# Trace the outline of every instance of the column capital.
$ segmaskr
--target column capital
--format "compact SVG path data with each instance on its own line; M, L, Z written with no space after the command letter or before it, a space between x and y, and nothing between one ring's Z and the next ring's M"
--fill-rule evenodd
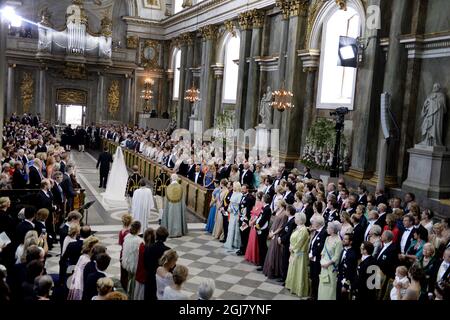
M231 20L227 20L224 22L225 30L227 31L234 37L236 37L235 25L233 21Z
M262 28L264 23L265 15L264 11L256 9L254 9L250 11L249 14L251 18L252 23L252 27L255 29L256 28Z
M238 19L239 25L241 30L249 30L251 27L252 23L250 18L248 14L248 12L243 12L238 15Z
M320 52L319 50L311 49L303 49L305 50L300 50L298 51L298 55L300 58L302 62L303 68L303 72L312 72L317 71L318 68L320 63Z
M303 15L301 16L306 16L308 11L309 5L309 0L294 0L289 3L290 7L290 17Z
M222 79L224 71L224 65L222 64L213 64L215 65L211 65L211 67L214 71L214 75L215 79Z
M11 68L15 68L18 66L14 63L8 63L8 67Z
M213 40L217 37L218 31L218 26L216 25L206 25L208 26L201 27L199 30L203 38L207 40Z
M195 33L191 32L186 32L188 33L184 33L179 36L179 41L181 45L193 45L195 37Z
M276 8L277 6L280 10L282 14L282 18L286 21L289 17L290 9L290 4L288 0L276 0Z

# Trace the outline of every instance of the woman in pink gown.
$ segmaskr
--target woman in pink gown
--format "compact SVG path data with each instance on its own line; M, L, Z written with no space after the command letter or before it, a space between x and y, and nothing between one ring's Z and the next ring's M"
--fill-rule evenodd
M251 216L250 223L251 228L245 255L245 259L250 262L258 266L259 260L259 254L257 234L255 227L255 222L257 218L261 212L263 208L264 204L262 200L264 193L259 191L257 194L257 200L251 212Z

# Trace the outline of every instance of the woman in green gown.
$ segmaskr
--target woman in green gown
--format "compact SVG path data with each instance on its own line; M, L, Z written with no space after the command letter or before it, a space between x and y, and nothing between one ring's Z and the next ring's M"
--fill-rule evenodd
M295 222L297 226L296 230L292 234L290 238L290 255L288 272L285 284L285 287L291 291L291 293L303 298L308 297L309 293L308 263L308 256L309 234L307 227L305 226L306 220L306 215L301 212L295 213Z
M321 254L321 272L319 278L318 300L336 300L337 274L339 261L343 249L342 242L339 235L339 232L341 228L341 223L337 221L328 223L327 231L329 235L326 239L324 247Z

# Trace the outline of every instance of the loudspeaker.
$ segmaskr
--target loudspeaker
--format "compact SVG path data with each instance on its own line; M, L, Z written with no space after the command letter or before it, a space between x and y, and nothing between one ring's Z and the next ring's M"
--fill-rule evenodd
M389 93L385 92L381 94L381 101L380 106L381 108L380 113L381 125L384 137L387 139L390 137L390 124L389 119L390 115L388 114L390 107L391 100L391 96Z

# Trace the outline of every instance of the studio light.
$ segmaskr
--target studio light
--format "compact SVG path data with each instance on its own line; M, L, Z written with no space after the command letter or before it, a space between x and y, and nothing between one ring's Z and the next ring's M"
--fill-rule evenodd
M9 21L12 27L20 27L22 23L22 18L18 15L16 13L14 8L10 6L5 6L1 11L2 17L8 21Z
M355 55L352 46L345 46L340 48L340 53L343 59L345 60L354 59L355 57Z
M338 66L347 67L357 68L357 56L358 52L357 39L349 37L344 36L340 36L339 40L338 59Z

